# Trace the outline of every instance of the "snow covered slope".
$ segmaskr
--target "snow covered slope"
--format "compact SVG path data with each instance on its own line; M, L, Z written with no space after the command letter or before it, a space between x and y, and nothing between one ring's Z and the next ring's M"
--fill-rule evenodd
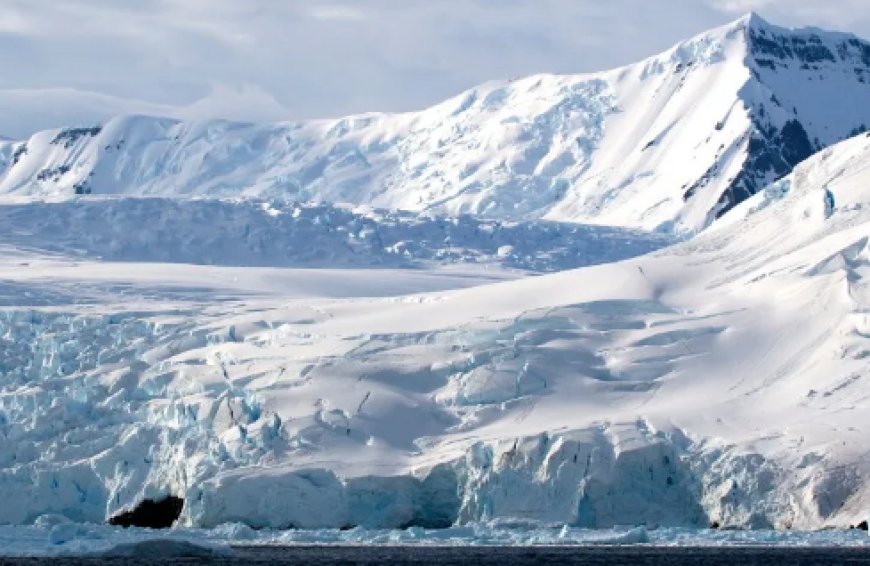
M770 25L753 15L681 43L665 53L624 68L593 75L561 76L544 75L486 84L424 111L399 115L369 114L340 119L258 126L224 122L187 122L145 117L121 117L99 126L40 132L25 142L0 144L0 194L39 195L102 194L282 198L338 202L446 213L470 213L503 219L539 218L683 231L698 230L817 150L870 126L870 45L852 36L813 29L789 30Z
M22 524L50 512L98 523L149 498L184 497L183 523L207 527L238 520L254 527L437 526L491 520L558 522L585 527L636 525L813 528L857 523L870 509L870 441L867 433L870 287L870 137L862 135L820 153L737 208L722 224L688 241L643 257L520 280L408 295L420 283L418 270L382 271L381 286L406 277L392 292L352 292L366 270L307 270L316 281L300 291L295 270L156 264L152 267L43 256L12 242L0 258L0 280L8 300L0 315L0 522Z

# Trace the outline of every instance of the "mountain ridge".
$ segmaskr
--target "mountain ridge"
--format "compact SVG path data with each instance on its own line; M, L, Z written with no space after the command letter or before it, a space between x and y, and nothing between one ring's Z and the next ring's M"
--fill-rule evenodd
M222 121L190 122L138 116L116 118L99 127L48 131L35 134L26 142L0 144L0 194L39 197L95 193L183 197L190 196L280 198L370 205L382 208L452 214L466 213L511 220L542 218L680 232L700 230L813 153L870 126L870 45L850 34L780 28L751 13L730 24L702 33L660 54L620 69L583 75L535 75L518 80L488 82L420 112L396 114L367 113L338 119L255 125Z

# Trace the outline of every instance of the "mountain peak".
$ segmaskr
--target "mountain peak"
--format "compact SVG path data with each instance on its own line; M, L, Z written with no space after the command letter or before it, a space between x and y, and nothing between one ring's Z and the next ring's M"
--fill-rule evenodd
M736 21L735 23L741 27L756 29L761 29L771 27L771 24L756 12L750 11Z
M757 63L773 71L786 69L790 66L796 66L804 70L818 70L823 66L840 67L843 72L857 72L860 83L866 83L870 77L870 44L853 34L829 31L815 27L787 28L769 24L754 13L750 13L739 21L743 27L750 53Z

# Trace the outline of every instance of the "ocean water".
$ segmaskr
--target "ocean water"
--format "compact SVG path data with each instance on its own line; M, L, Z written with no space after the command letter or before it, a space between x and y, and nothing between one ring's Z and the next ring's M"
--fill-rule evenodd
M160 530L43 521L33 526L0 526L0 564L267 564L475 564L696 564L870 564L870 535L860 530L832 530L809 532L622 528L591 530L554 526L528 525L505 529L504 525L476 524L433 530L414 528L403 530L290 530L286 531L258 530L239 524L227 524L211 530L180 528Z
M57 564L62 565L107 565L130 566L144 564L274 564L324 566L339 565L389 565L472 564L478 566L494 564L523 565L571 564L596 565L686 565L725 566L782 564L797 565L847 565L870 564L870 549L858 548L805 547L801 548L777 547L616 547L605 546L583 547L509 547L365 546L323 546L306 546L233 547L231 556L175 558L139 557L89 557L0 559L0 564L21 565Z

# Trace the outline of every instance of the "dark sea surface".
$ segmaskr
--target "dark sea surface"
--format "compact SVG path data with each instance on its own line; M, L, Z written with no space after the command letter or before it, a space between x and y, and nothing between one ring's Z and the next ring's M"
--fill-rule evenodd
M695 548L638 546L634 547L439 547L377 546L294 546L290 547L235 547L232 557L188 558L62 558L0 559L0 564L21 565L55 564L78 565L200 564L239 564L333 565L348 564L364 565L387 564L472 564L476 565L503 564L513 565L536 564L630 565L708 565L719 566L782 564L795 565L835 565L870 564L870 549L862 548L712 547Z

